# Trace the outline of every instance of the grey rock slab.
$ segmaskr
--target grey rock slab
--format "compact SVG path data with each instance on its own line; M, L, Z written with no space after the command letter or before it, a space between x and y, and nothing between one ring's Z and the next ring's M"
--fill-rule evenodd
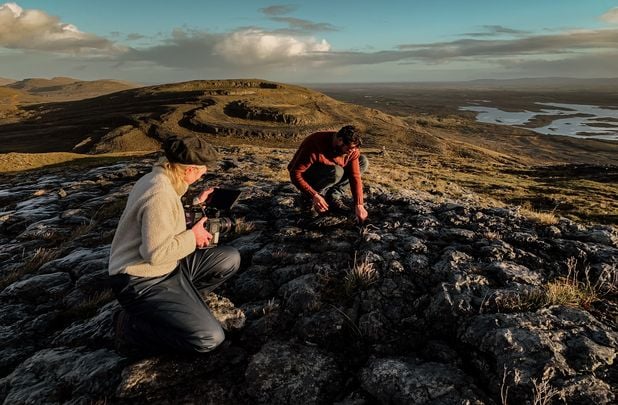
M115 299L101 308L94 317L86 320L76 322L63 329L52 341L53 346L90 346L108 344L113 341L113 334L112 315L115 310L119 308L119 305Z
M328 308L308 317L302 318L297 326L297 334L303 341L318 344L322 347L326 347L337 343L337 340L341 337L346 321L351 322L347 317L343 311L333 308Z
M54 260L42 265L39 271L43 273L57 272L61 271L65 272L69 272L78 278L87 273L99 271L107 269L109 256L110 245L103 245L99 247L91 249L87 248L78 248L63 257Z
M307 274L290 281L282 286L278 291L278 295L283 298L284 308L292 313L306 313L318 311L321 307L320 290L316 274Z
M0 294L0 298L5 298L30 302L44 302L52 298L60 297L70 290L73 286L71 278L68 273L57 272L56 273L37 275L31 277L24 280L18 281L6 287Z
M409 236L404 240L400 243L403 245L403 250L419 254L426 254L428 250L427 246L422 239L413 236Z
M487 403L481 399L480 391L462 371L450 365L432 362L423 363L418 361L399 358L381 358L372 360L361 372L360 376L362 387L378 399L379 403L396 405L429 404L441 405L452 404L473 404L478 405Z
M525 266L510 262L495 261L489 264L484 270L487 275L498 280L503 284L507 284L512 282L523 283L535 286L541 285L543 278L538 272L532 271Z
M492 382L489 387L498 387L505 369L517 376L520 396L519 400L529 399L531 388L530 381L534 378L539 378L547 368L552 368L565 378L574 377L614 363L618 346L618 333L603 325L586 311L555 306L534 313L498 314L486 314L473 317L459 330L458 337L460 341L469 345L471 355L479 359L478 367L482 378ZM490 359L494 360L488 363L484 359Z
M23 232L16 236L16 240L32 240L36 239L41 240L48 240L54 238L66 238L71 234L72 230L71 226L66 226L62 220L58 217L53 217L30 224Z
M471 242L476 239L476 233L470 230L459 228L448 228L440 231L440 237L448 241Z
M263 247L264 243L260 241L260 232L256 232L258 233L254 233L236 238L227 244L231 246L237 248L242 256L246 256L251 255L259 250Z
M266 266L256 265L252 265L237 277L232 280L235 295L245 301L268 299L274 296L276 292L276 288L270 278L271 269Z
M561 395L564 399L564 403L571 404L594 405L616 404L616 389L605 382L591 375L586 376L577 376L571 379L565 380L561 386Z
M9 375L0 381L0 385L4 386L5 397L1 398L7 404L29 404L92 403L107 397L119 380L123 358L111 351L104 349L90 351L84 348L59 348L40 350L21 364Z
M272 271L271 277L276 286L280 286L302 275L310 272L314 269L315 265L310 263L309 264L297 265L293 265L281 267L276 269Z
M245 373L247 392L257 403L273 405L282 404L320 404L332 402L334 394L339 388L341 380L341 373L334 359L316 347L280 342L269 342L262 347L260 351L251 358Z

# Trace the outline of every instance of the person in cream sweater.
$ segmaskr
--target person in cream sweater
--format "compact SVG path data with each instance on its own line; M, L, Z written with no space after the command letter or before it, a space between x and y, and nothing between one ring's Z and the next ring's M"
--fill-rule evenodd
M112 242L108 269L113 290L122 308L113 318L117 339L147 351L208 352L222 343L225 337L222 328L203 301L202 296L212 291L235 273L240 265L240 254L235 248L219 246L207 248L213 236L203 227L207 218L203 217L188 230L181 198L191 184L200 179L217 161L217 152L198 136L182 137L171 136L163 142L165 157L155 164L152 171L138 180L130 193ZM200 193L197 199L199 203L205 202L213 189L209 189Z

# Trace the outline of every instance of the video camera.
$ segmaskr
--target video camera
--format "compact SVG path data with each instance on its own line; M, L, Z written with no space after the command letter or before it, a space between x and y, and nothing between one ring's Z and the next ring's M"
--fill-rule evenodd
M184 205L187 228L191 227L204 216L208 218L204 224L204 228L214 236L207 247L215 247L219 242L220 236L226 234L236 226L236 219L226 216L222 216L222 214L227 214L240 195L241 191L233 189L215 188L205 203L196 205Z

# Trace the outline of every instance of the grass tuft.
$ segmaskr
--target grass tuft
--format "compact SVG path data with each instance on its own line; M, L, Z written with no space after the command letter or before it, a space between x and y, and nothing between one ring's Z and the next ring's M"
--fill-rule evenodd
M104 220L112 218L119 218L124 210L127 200L128 196L120 198L103 205L97 210L92 219L100 220Z
M114 299L116 299L111 289L105 289L95 293L74 307L72 307L63 312L61 318L67 323L77 320L88 319L95 315L100 308Z
M552 367L546 369L541 377L537 379L532 378L533 392L533 405L548 405L552 403L554 398L562 393L562 391L554 387L550 383L550 381L553 376L554 372Z
M547 305L562 305L570 307L580 307L588 310L594 302L599 301L603 292L605 283L600 281L595 283L591 282L589 275L590 268L587 265L584 270L584 279L579 281L579 271L577 268L577 262L575 258L571 257L566 262L568 272L566 276L550 281L546 287L546 301Z
M274 297L270 299L269 299L262 309L263 316L264 315L265 315L273 313L279 309L279 305L276 301Z
M17 281L23 276L34 272L39 269L42 265L59 257L61 250L57 249L38 248L30 258L22 265L15 270L10 272L0 279L0 290Z
M492 293L483 298L480 307L480 314L487 310L502 312L522 312L533 311L540 308L555 305L560 305L575 308L582 308L589 311L594 303L606 297L618 294L618 272L615 266L606 268L594 282L591 278L589 266L578 266L576 258L570 257L566 262L567 275L550 281L543 288L521 291L514 291L510 294L504 294L497 298Z
M243 218L238 218L235 220L234 229L234 233L238 235L248 234L253 232L254 231L256 227L254 222L248 221L247 221Z
M524 204L520 209L520 213L525 217L532 221L542 224L547 225L554 225L559 222L559 218L554 214L554 209L550 212L544 212L537 210L533 208L528 204Z
M369 261L367 256L358 262L355 253L353 266L347 270L344 280L344 284L345 290L348 294L352 294L355 290L367 288L378 280L379 275L373 264Z

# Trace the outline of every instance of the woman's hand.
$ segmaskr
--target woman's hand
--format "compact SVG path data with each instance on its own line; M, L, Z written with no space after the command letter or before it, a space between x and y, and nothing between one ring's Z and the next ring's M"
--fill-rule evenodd
M196 241L196 248L204 248L208 246L210 242L213 237L213 235L208 232L204 227L204 223L207 221L207 217L204 216L191 227L191 230L194 234Z
M194 200L194 205L202 204L206 202L208 199L210 195L214 190L215 189L211 187L201 192Z

